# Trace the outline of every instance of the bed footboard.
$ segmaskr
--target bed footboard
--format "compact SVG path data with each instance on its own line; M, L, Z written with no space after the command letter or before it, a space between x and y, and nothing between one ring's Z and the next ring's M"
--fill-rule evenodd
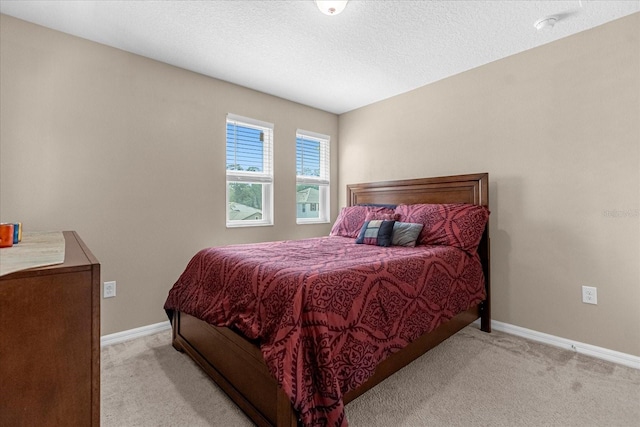
M297 427L297 417L288 398L271 376L258 347L243 337L227 328L215 327L194 317L175 311L173 321L173 346L178 350L187 353L240 408L255 424L261 427L273 426L286 427Z
M270 374L259 349L255 344L238 334L227 328L214 326L184 313L175 312L173 320L173 345L177 350L187 353L257 426L297 427L298 423L297 417L287 397ZM456 316L429 333L425 334L405 348L389 357L379 364L373 376L359 387L344 396L344 404L348 403L479 318L481 314L481 309L479 304Z

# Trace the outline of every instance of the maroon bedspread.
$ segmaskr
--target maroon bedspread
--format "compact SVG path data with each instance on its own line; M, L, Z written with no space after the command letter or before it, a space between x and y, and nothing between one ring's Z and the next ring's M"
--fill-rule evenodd
M164 308L169 312L175 310L187 313L217 326L234 326L249 338L260 340L262 352L270 371L292 402L305 426L348 426L341 397L368 379L380 361L440 324L483 300L485 296L484 279L479 259L461 250L445 246L395 247L387 248L355 244L353 239L341 237L323 237L302 240L231 246L205 249L195 255L169 294Z

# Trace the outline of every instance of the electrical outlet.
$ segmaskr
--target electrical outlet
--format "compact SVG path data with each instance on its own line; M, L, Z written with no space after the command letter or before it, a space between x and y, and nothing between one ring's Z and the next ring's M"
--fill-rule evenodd
M582 286L582 301L583 303L592 304L597 304L597 287Z
M116 281L107 281L109 282L104 282L104 285L103 298L108 298L115 297L116 295Z

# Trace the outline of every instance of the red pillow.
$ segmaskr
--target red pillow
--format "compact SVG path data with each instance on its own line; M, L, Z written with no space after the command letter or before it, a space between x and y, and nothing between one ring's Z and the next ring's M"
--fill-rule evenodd
M415 204L413 205L400 205L396 207L395 212L400 215L400 221L425 224L416 243L423 245L443 245L456 247L466 251L472 252L476 251L481 239L489 217L489 210L482 206L467 204Z
M383 212L371 211L373 212L368 212L365 218L365 222L368 221L376 220L397 221L399 218L399 214L396 213L392 211L391 213Z
M368 214L371 213L382 215L394 215L394 210L386 207L366 206L352 206L342 208L330 232L330 236L339 236L357 238ZM375 218L379 220L383 218Z

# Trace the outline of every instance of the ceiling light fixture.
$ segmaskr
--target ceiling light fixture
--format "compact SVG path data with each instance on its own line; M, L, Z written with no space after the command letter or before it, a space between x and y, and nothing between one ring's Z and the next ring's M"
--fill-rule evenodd
M318 0L314 0L317 6L321 12L327 15L336 15L342 12L346 6L348 0L338 0L330 1Z

